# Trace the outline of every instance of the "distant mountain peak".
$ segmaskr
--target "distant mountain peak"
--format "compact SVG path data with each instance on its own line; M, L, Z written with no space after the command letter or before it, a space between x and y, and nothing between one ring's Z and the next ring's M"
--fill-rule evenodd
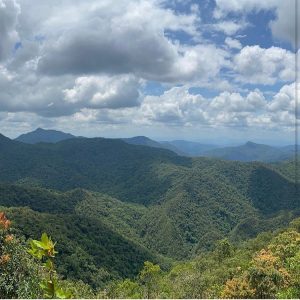
M24 143L34 144L43 142L46 143L54 143L65 140L70 139L76 137L72 135L71 134L51 129L44 129L39 127L35 130L31 132L24 134L20 135L16 140Z
M247 141L245 145L248 146L257 146L260 145L251 141Z

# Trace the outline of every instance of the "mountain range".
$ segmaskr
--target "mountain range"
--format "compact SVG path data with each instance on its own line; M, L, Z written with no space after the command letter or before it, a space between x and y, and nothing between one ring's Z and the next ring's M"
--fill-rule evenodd
M129 144L145 146L170 150L181 156L185 156L196 157L200 156L209 157L213 157L226 160L246 161L254 161L271 162L282 161L293 158L295 151L295 146L293 145L278 147L255 143L250 141L242 145L227 147L222 146L182 140L166 141L158 142L144 136L135 136L137 137L125 138L120 139ZM56 143L65 140L75 138L73 135L59 131L53 130L46 130L39 128L36 130L22 135L14 140L29 144L44 143Z
M213 158L180 156L170 150L134 144L118 139L90 138L75 138L53 143L26 144L0 135L0 155L0 205L15 222L15 226L26 236L35 236L44 231L56 237L61 247L60 251L61 255L59 269L61 273L90 283L96 282L100 284L114 278L135 276L143 261L148 260L159 262L162 266L172 260L187 259L204 250L211 249L217 240L228 237L235 241L241 240L254 236L261 231L273 229L287 224L291 219L299 214L299 197L292 168L294 163L267 164L260 162L247 163L243 162L221 160ZM92 269L101 271L97 280L90 274Z

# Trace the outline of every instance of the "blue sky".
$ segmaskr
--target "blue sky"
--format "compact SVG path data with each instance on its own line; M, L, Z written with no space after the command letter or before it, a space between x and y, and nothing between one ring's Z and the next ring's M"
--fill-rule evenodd
M12 137L39 127L63 130L77 135L115 137L145 135L158 140L182 139L218 143L240 143L250 140L264 143L281 144L293 143L295 126L295 45L294 41L295 19L295 0L201 0L197 1L159 0L89 0L36 1L30 0L0 0L0 19L4 21L0 30L0 132Z

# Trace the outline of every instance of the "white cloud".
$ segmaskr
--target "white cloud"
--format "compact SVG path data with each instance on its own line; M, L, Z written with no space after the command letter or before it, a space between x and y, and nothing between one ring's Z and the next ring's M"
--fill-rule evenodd
M41 73L53 75L68 74L89 74L102 73L119 74L132 73L143 78L166 81L173 80L182 80L187 74L181 74L180 70L176 69L176 65L186 56L183 49L179 47L177 42L172 40L170 32L180 31L190 35L191 39L199 38L198 22L199 18L195 11L188 14L180 13L162 7L158 1L126 1L122 0L115 4L110 1L94 1L88 3L79 1L83 7L75 11L68 8L56 12L55 16L50 16L42 26L47 39L44 45L38 68ZM195 56L195 63L200 59ZM192 73L187 77L193 77Z
M266 49L260 47L256 45L257 46L245 46L234 58L233 65L235 70L240 76L238 79L244 82L255 84L273 84L278 81L292 81L295 76L295 61L294 54L287 50L277 47L273 47Z
M180 1L174 1L174 7L166 0L122 0L118 1L102 0L58 0L44 1L22 0L0 0L0 125L7 130L10 123L17 128L29 128L31 123L46 127L70 128L76 124L82 124L88 128L90 124L103 124L109 128L149 126L180 126L184 127L207 126L276 126L276 122L284 127L291 123L293 107L292 86L287 84L271 101L267 101L262 93L254 87L252 92L244 93L244 84L270 84L292 81L294 76L294 60L291 52L280 48L273 47L266 49L256 46L242 47L241 42L232 36L247 26L245 14L251 11L274 10L275 18L270 24L274 37L291 40L292 20L289 10L276 0L261 1L255 0L217 0L215 15L217 24L209 25L201 23L199 6L192 5L187 13L176 9ZM155 81L170 89L160 96L145 96L141 94L141 84L148 80ZM219 96L211 97L191 94L188 89L191 85L220 92ZM226 34L225 45L219 46L213 41L216 30ZM212 39L203 34L208 27ZM15 43L21 41L20 47L14 50ZM233 18L226 18L233 11Z
M64 100L70 104L79 105L79 107L94 108L116 108L136 106L140 103L138 102L139 94L139 83L137 79L132 76L126 75L121 76L116 76L112 77L104 76L92 76L78 77L75 81L75 85L70 89L63 90Z
M34 112L42 116L54 117L64 115L69 115L79 111L84 108L98 108L96 109L109 108L116 109L126 107L139 106L140 94L139 90L141 82L136 78L130 75L102 76L81 76L77 78L72 76L50 77L42 77L38 76L34 73L27 75L28 70L25 66L25 70L21 68L18 73L12 72L3 67L0 67L0 111L15 112Z
M251 92L245 97L238 93L234 93L224 92L219 95L212 100L210 104L210 108L217 111L228 112L254 112L258 111L264 107L266 102L264 97L262 93L258 90Z
M231 38L232 37L226 37L225 42L226 45L230 48L237 49L241 49L242 47L242 46L239 40Z
M206 98L201 95L195 95L190 93L187 86L172 88L160 96L146 96L137 114L140 124L150 124L161 123L182 126L196 126L200 124L207 126L231 126L271 128L291 128L294 124L295 119L294 112L295 107L294 88L294 84L282 86L280 91L270 100L266 99L262 92L256 89L245 95L238 93L223 92L213 98Z
M160 96L145 96L140 106L115 109L107 108L98 109L90 108L79 108L75 113L68 116L56 116L52 118L46 118L33 113L26 112L2 113L0 121L1 128L6 128L8 132L18 131L30 130L38 126L49 128L54 127L76 133L76 129L80 132L87 132L90 127L101 131L104 135L106 130L119 136L126 127L126 132L139 134L140 130L148 130L158 128L172 132L171 128L176 131L188 128L193 131L208 128L234 128L257 130L278 130L282 132L294 130L295 121L295 87L293 83L282 87L270 100L265 98L262 92L256 89L247 94L223 92L217 96L210 98L190 93L188 86L174 87L166 91Z
M195 46L185 46L179 47L179 52L182 53L175 63L170 73L166 76L166 80L175 82L181 79L182 82L189 82L194 81L206 83L217 77L223 67L229 67L229 55L225 50L220 49L213 45L197 45ZM160 78L163 80L165 78Z
M283 86L278 93L274 96L273 101L268 104L268 107L269 111L274 112L283 111L287 112L292 115L295 114L296 104L296 87L295 83L291 83L293 84ZM300 89L298 85L298 92L300 92Z

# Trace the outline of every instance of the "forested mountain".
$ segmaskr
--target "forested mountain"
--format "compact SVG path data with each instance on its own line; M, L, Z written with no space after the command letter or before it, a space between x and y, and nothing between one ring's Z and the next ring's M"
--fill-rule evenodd
M278 147L274 147L262 144L259 144L251 142L247 142L246 144L239 146L219 148L210 150L203 152L203 156L221 158L221 159L241 161L259 161L268 162L283 161L289 159L294 155L294 151L295 147L293 146Z
M276 298L283 299L299 299L300 293L299 261L300 231L300 219L295 219L286 229L266 232L238 246L232 244L226 239L221 240L211 252L203 253L192 260L187 262L178 262L169 270L165 271L158 265L147 262L142 270L135 280L127 279L123 281L112 283L106 290L105 295L111 298L160 298L183 299L216 299L220 298L229 299L272 299Z
M0 176L0 205L7 207L17 207L6 210L9 216L13 218L16 226L26 236L32 235L36 237L41 231L46 231L57 237L60 244L61 256L60 272L94 285L101 285L113 278L132 276L138 272L144 260L158 261L163 265L168 263L169 259L187 259L214 247L215 242L227 236L236 242L252 237L262 231L282 227L299 214L299 197L290 164L286 163L272 165L261 163L248 163L225 161L209 158L195 158L178 156L172 151L153 147L132 145L120 140L97 138L92 139L82 138L71 139L52 144L41 144L33 145L16 142L1 135L0 140L1 155L0 160L1 171ZM102 268L98 280L90 274L92 269ZM81 264L85 258L88 263L85 268ZM76 249L76 254L70 251L70 245ZM32 229L34 223L36 229Z
M64 140L74 138L76 137L70 134L55 130L47 130L40 128L39 128L34 131L24 134L21 135L14 140L19 141L24 143L33 144L44 142L45 143L55 143Z
M158 298L184 298L267 299L272 298L287 299L298 299L300 295L299 280L299 273L300 219L293 220L287 228L273 230L259 234L255 239L250 239L243 243L233 244L227 239L220 240L211 251L202 253L189 260L176 262L166 265L160 265L147 260L136 276L124 279L118 279L102 268L91 265L94 257L105 265L106 257L110 257L109 252L105 252L105 256L96 256L95 249L105 246L111 251L110 246L121 242L117 239L97 238L98 245L89 251L95 256L89 257L83 252L90 246L89 237L94 235L95 222L87 223L85 219L72 220L67 217L70 227L66 229L64 236L59 235L61 242L65 242L71 257L62 264L63 256L57 256L57 250L66 251L63 246L59 246L44 232L39 240L30 239L28 244L24 243L24 239L7 218L7 214L16 219L20 216L19 209L7 209L5 214L0 211L1 277L0 292L1 298L108 298L134 299L141 298L151 299ZM24 228L32 233L36 224L53 222L54 228L53 233L59 234L59 228L63 227L59 220L49 215L36 215L27 209L22 209L28 218ZM74 275L74 271L80 271L80 276L89 281L88 285ZM127 261L116 259L108 262L126 265ZM66 279L61 276L61 271L69 274ZM43 258L47 258L47 263L42 263ZM61 267L56 268L57 261ZM77 229L74 236L74 227ZM74 243L75 239L79 244Z
M240 146L224 147L216 145L206 144L182 140L166 141L158 142L145 136L136 136L131 138L121 138L120 140L132 145L148 146L149 147L165 149L172 151L181 156L194 157L204 156L205 157L214 157L227 160L245 161L246 162L255 161L270 162L283 161L292 158L295 152L295 146L291 145L282 147L275 147L267 145L250 142ZM29 144L46 143L55 143L66 140L76 138L76 137L70 134L54 130L46 130L39 128L34 131L21 135L14 140Z

